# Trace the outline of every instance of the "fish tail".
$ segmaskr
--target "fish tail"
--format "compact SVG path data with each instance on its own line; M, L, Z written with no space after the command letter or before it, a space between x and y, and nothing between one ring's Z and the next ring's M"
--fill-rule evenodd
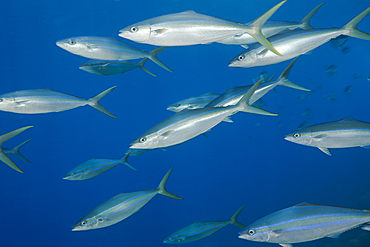
M249 25L248 26L251 30L247 31L253 38L265 47L270 50L276 54L280 56L282 56L273 46L266 38L262 33L261 29L263 25L277 10L280 6L286 2L286 0L283 1L272 8L264 14L255 20Z
M158 193L171 198L178 199L184 199L176 195L172 193L167 191L165 187L167 181L171 172L172 172L173 168L171 168L166 174L164 177L161 181L158 187L157 186Z
M10 167L15 170L22 173L24 172L18 168L9 158L3 151L1 147L1 146L4 142L17 135L25 130L30 128L34 126L26 126L7 133L0 136L0 160L2 161Z
M357 38L368 40L370 40L370 34L363 32L357 29L357 26L360 21L370 12L370 7L369 7L357 16L344 26L343 25L342 30L346 30L348 33L343 34L346 35Z
M296 89L304 91L312 91L308 89L307 89L296 84L292 82L288 79L288 76L297 59L300 57L298 55L289 65L283 72L279 77L278 79L279 83L281 83L280 85Z
M264 115L275 116L277 115L252 106L249 103L250 98L252 97L254 93L257 89L261 83L264 79L262 79L257 82L246 92L237 105L238 105L239 109L239 111Z
M152 60L155 63L165 69L171 72L174 72L170 69L159 60L156 56L157 54L167 48L168 47L161 47L159 48L158 48L154 50L149 52L149 56L150 55L148 58Z
M151 75L153 76L157 76L156 75L152 73L144 67L144 65L149 59L150 58L146 58L144 59L140 62L138 64L139 68Z
M237 221L237 218L242 210L245 206L243 205L242 207L238 209L236 213L231 217L230 222L232 224L238 226L242 228L246 228L247 227L243 224Z
M8 152L10 152L17 156L19 158L28 163L32 163L24 157L20 152L20 149L27 143L32 139L28 139L30 140L25 141L12 149Z
M130 168L135 171L137 171L137 169L130 164L127 160L129 156L132 151L131 149L130 151L125 154L125 156L120 160L122 160L121 162Z
M301 28L305 30L310 30L314 28L310 25L310 21L311 19L316 13L325 3L323 3L321 4L315 8L306 16L299 22L301 24Z
M90 103L88 104L91 106L105 114L111 117L116 118L118 117L116 117L103 107L99 104L99 102L101 99L102 98L115 88L118 86L114 86L106 90L90 99L89 100Z

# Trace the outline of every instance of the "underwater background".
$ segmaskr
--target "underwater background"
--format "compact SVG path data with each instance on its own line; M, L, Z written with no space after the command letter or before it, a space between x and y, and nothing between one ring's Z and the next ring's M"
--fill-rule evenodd
M133 140L152 126L173 114L165 108L176 101L208 92L223 93L232 85L239 86L251 84L263 71L270 75L279 76L291 61L263 67L249 68L229 68L227 62L245 49L239 46L212 44L168 48L157 57L175 72L171 73L148 61L145 68L158 76L153 77L139 69L112 76L90 74L78 69L79 65L90 60L67 52L54 45L57 40L77 36L109 36L147 51L154 50L154 46L139 44L118 37L118 31L131 24L156 16L189 10L237 22L249 22L260 16L279 2L274 0L167 1L129 0L3 1L0 11L0 43L1 93L30 89L49 89L89 99L112 86L119 86L101 100L101 104L119 119L113 119L88 106L57 113L28 115L0 112L0 134L29 125L35 126L6 142L3 147L11 148L30 138L30 142L22 148L21 153L32 162L28 164L13 155L8 156L26 173L20 174L1 163L0 190L1 246L165 246L162 241L172 233L196 221L228 220L241 205L246 205L237 220L246 225L268 214L302 202L370 210L370 151L362 148L331 149L331 158L315 148L298 145L284 140L284 136L304 124L309 125L338 120L350 116L362 121L370 122L369 110L370 74L370 41L351 38L338 49L329 42L317 48L309 55L301 55L289 75L291 81L312 90L308 93L279 86L263 98L262 109L280 114L276 117L241 113L232 117L234 123L221 123L204 137L200 136L180 145L161 150L153 150L140 156L129 158L129 162L139 170L135 172L122 164L93 179L82 181L68 181L61 178L72 168L91 158L122 158ZM175 200L159 195L137 213L116 225L92 231L71 232L71 227L82 217L98 205L120 193L155 189L164 175L171 167L175 167L167 184L167 189L185 200ZM362 0L341 1L327 0L325 4L311 20L311 25L316 28L341 27L369 6L369 2ZM273 246L272 244L252 242L237 238L241 228L230 225L211 236L184 246ZM289 0L272 16L271 20L299 21L323 1L315 0ZM369 246L370 232L355 229L345 233L338 239L326 238L293 246ZM363 19L357 27L361 30L370 33L370 16Z

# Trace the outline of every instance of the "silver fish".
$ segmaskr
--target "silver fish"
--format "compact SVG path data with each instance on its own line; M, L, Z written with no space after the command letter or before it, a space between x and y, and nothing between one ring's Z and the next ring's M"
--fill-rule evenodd
M163 243L172 244L180 244L192 242L196 241L213 234L229 224L233 224L244 229L245 227L244 225L237 221L237 218L244 206L243 206L228 220L215 221L201 222L196 222L179 230L172 234L163 241Z
M119 36L136 42L162 46L182 46L211 43L231 36L245 33L249 33L256 40L273 52L279 55L280 54L269 42L262 34L261 28L266 21L285 1L282 1L263 15L247 26L246 25L237 23L190 11L160 16L137 23L120 30Z
M328 148L337 148L360 147L370 149L370 123L359 121L349 117L339 121L320 124L315 125L304 128L297 131L292 132L285 136L285 140L287 140L299 144L308 146L317 147L326 154L332 156Z
M127 60L143 58L148 58L163 68L171 72L171 70L161 62L160 62L156 56L160 52L167 48L165 47L158 48L150 52L146 52L139 49L133 46L124 43L119 41L114 38L108 37L83 36L79 37L74 37L61 40L56 42L56 45L65 50L74 54L92 59L105 60Z
M370 211L344 208L329 206L324 206L305 203L302 203L295 206L280 210L264 217L247 226L243 231L239 232L239 238L260 242L277 243L284 247L292 247L291 243L298 243L310 241L326 237L337 238L342 233L365 224L364 230L370 230L366 224L370 222Z
M112 198L98 206L86 215L80 220L72 227L72 231L92 230L110 226L119 222L127 218L133 214L137 212L149 202L153 198L158 194L161 194L168 197L176 199L183 199L166 190L165 186L171 172L173 168L171 168L164 177L157 188L153 190L133 192L120 194Z
M274 81L264 84L259 88L255 92L249 100L250 106L260 99L267 93L276 87L276 86L281 85L292 88L305 91L310 91L310 90L302 87L292 82L287 78L298 57L292 61L289 65L279 77L278 80ZM206 107L224 107L234 105L238 103L245 93L247 91L253 86L251 84L246 86L236 87L234 86L230 87L226 92L218 97L207 105Z
M28 163L32 163L24 157L20 152L20 149L32 139L29 139L25 141L15 147L11 149L7 148L2 148L3 152L6 154L11 153L15 155L19 158Z
M129 148L138 149L150 149L167 147L179 144L191 139L210 130L218 124L240 111L266 115L276 115L254 107L250 106L248 102L253 94L259 86L261 81L259 81L243 96L239 103L234 106L224 107L209 107L192 110L184 110L168 118L151 128L134 141Z
M273 36L268 39L276 49L280 51L283 56L278 56L259 44L255 44L237 56L229 62L229 67L252 67L269 65L279 63L290 59L299 55L307 53L332 39L341 35L345 35L367 40L370 40L370 35L361 31L356 28L357 24L370 12L370 7L369 7L340 29L325 29L303 30L293 30L280 33Z
M80 65L79 69L91 73L108 76L109 75L113 75L126 72L132 70L136 68L139 68L151 75L156 76L145 68L144 65L149 59L150 58L145 58L140 62L136 64L137 63L131 63L127 61L122 61L116 60L118 61L106 60L107 61L101 60L91 60L81 65Z
M87 100L83 98L78 97L62 93L46 89L38 89L17 91L3 94L0 95L0 110L9 112L27 114L34 114L43 113L58 112L67 110L86 105L89 105L107 115L111 117L117 118L109 112L99 104L99 100L113 90L117 86L114 86L95 96Z
M310 21L313 16L319 9L324 3L318 6L314 9L304 18L299 22L278 21L268 20L266 21L261 29L263 35L267 38L272 36L285 30L293 30L298 28L305 29L313 29L311 25L310 26ZM246 45L257 42L251 35L247 33L243 33L217 41L217 43L227 44L234 45L241 45L247 49ZM252 23L245 23L246 27Z
M21 173L23 173L23 171L18 168L8 157L3 150L3 148L1 147L4 142L26 130L34 126L26 126L28 127L23 127L7 133L0 136L0 160L13 169Z
M130 152L129 152L121 159L93 159L86 161L74 168L66 174L63 178L63 179L70 180L86 180L92 178L101 174L120 164L124 164L132 169L136 171L136 170L131 164L127 162L127 159L130 154Z
M204 94L182 100L170 105L167 108L167 110L175 112L179 112L185 109L187 109L191 110L205 107L208 104L215 99L221 95L216 93L210 92Z

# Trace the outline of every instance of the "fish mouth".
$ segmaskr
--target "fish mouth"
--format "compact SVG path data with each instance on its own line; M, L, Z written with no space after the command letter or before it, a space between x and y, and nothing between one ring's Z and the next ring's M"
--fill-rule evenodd
M62 48L63 46L63 42L61 41L57 41L56 44L57 46Z

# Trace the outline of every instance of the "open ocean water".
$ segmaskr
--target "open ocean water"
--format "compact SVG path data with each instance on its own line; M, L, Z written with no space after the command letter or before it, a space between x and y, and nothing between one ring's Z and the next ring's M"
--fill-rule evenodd
M136 172L122 165L87 181L70 181L61 179L72 168L91 158L122 158L131 142L152 126L173 114L166 110L167 106L179 100L209 92L222 93L230 87L252 84L262 71L279 76L291 61L257 68L229 68L227 62L244 50L239 46L212 44L168 48L157 57L175 72L171 73L148 60L146 67L158 77L153 77L139 69L112 76L91 75L77 68L89 59L68 53L55 45L56 40L78 36L109 36L147 51L154 50L154 46L135 43L118 37L118 31L131 24L157 16L189 10L238 22L250 22L280 2L275 0L234 0L168 1L129 0L29 1L3 1L0 11L0 54L1 81L0 93L29 89L49 89L85 98L89 98L113 86L119 86L101 100L101 104L119 119L113 119L88 106L57 113L30 115L0 112L0 134L30 125L34 127L5 142L3 147L11 148L32 137L20 152L30 160L30 165L11 154L8 155L25 174L20 174L1 162L0 247L87 246L91 247L110 246L166 246L161 242L172 233L194 222L229 219L240 206L246 205L237 220L246 225L268 214L302 202L362 209L370 209L370 151L362 148L331 149L332 156L327 156L316 148L299 145L284 140L284 135L296 129L305 120L309 125L338 120L350 116L370 123L369 107L370 77L370 41L351 38L337 50L329 42L298 59L289 76L290 81L313 90L308 93L279 86L264 97L263 109L280 114L276 117L240 113L232 117L234 123L223 122L207 133L208 138L199 136L180 145L160 150L154 150L137 157L129 157L129 162L139 170ZM101 203L120 193L155 189L164 175L172 166L174 169L167 183L167 190L185 199L181 201L159 195L137 213L113 226L91 231L72 232L71 228L79 219ZM316 28L341 27L369 6L369 2L362 0L328 0L312 19L311 25ZM272 244L247 241L237 238L241 228L230 225L211 236L183 246L237 246L264 247ZM370 232L356 229L344 233L339 239L326 238L293 246L355 246L363 247L370 246ZM289 0L272 16L271 20L299 21L322 1L316 0ZM357 27L361 30L370 33L370 17L366 16ZM325 70L331 64L338 68L332 76Z

